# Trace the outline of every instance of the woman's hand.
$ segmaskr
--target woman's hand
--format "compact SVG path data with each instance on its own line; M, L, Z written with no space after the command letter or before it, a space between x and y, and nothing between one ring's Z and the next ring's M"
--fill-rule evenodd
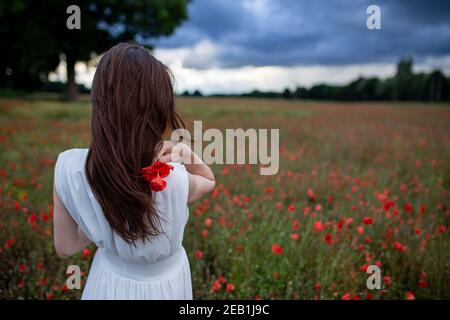
M199 199L214 189L215 183L214 175L210 168L193 152L189 146L181 142L164 141L161 149L158 155L158 160L162 162L179 162L184 164L189 176L189 188L188 203Z
M199 162L192 150L185 144L181 142L167 141L163 141L163 145L157 156L157 160L164 162L177 162L185 164L190 164L195 163L199 164L202 163L201 160Z
M171 158L172 149L176 143L177 142L175 142L168 140L164 140L161 148L156 157L156 160L159 161L164 162L168 162L172 161Z

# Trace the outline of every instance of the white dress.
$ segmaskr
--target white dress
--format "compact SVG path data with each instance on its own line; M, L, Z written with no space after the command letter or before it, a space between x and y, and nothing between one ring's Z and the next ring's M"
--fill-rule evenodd
M184 229L189 215L187 206L188 188L188 176L184 166L177 163L171 163L174 168L166 179L168 185L162 192L153 192L155 206L159 214L163 218L161 222L164 233L150 242L138 241L135 246L127 243L117 234L113 232L104 216L100 205L94 196L86 177L84 169L88 149L71 149L59 154L55 168L55 190L69 213L89 239L98 246L81 299L192 299L192 291L191 276L188 258L182 244Z

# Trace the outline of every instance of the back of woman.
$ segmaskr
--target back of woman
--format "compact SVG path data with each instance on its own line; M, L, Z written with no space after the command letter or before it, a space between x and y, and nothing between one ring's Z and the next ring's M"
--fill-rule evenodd
M98 65L92 88L91 144L87 149L71 149L59 154L55 168L54 197L55 208L54 233L56 250L61 257L72 255L93 242L98 248L83 293L82 299L192 299L191 278L188 259L182 244L184 230L188 217L188 201L197 199L214 188L214 177L210 169L185 145L176 145L186 159L197 161L181 163L181 159L173 156L175 144L163 141L164 135L184 126L175 108L172 80L169 71L144 48L133 44L119 44L105 53Z

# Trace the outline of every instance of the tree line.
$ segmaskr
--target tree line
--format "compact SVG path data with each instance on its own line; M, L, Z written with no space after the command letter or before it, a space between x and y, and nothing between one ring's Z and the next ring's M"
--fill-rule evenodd
M312 88L299 87L294 90L287 88L282 92L264 92L256 90L248 93L233 95L216 94L211 96L234 96L247 97L270 98L300 99L323 100L352 101L384 101L388 100L407 101L450 101L450 79L443 74L440 70L435 70L429 73L413 73L413 62L412 58L403 58L397 65L397 70L395 76L385 79L381 79L374 77L368 78L360 77L344 86L321 84L310 87ZM198 90L193 95L186 91L181 95L188 96L202 96Z

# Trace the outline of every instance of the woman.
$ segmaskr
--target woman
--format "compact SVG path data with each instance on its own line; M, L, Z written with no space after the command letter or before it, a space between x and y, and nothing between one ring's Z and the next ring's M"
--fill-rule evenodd
M177 144L177 154L195 164L171 162L174 158L174 144L162 140L163 136L184 125L175 109L173 87L168 69L144 48L137 45L121 43L104 54L99 63L94 77L91 94L92 103L91 140L89 149L71 149L59 154L55 167L54 190L54 239L56 252L63 258L73 255L93 242L97 249L81 299L192 299L192 289L189 263L182 243L184 228L188 218L187 203L200 198L214 188L215 181L212 171L185 144Z

